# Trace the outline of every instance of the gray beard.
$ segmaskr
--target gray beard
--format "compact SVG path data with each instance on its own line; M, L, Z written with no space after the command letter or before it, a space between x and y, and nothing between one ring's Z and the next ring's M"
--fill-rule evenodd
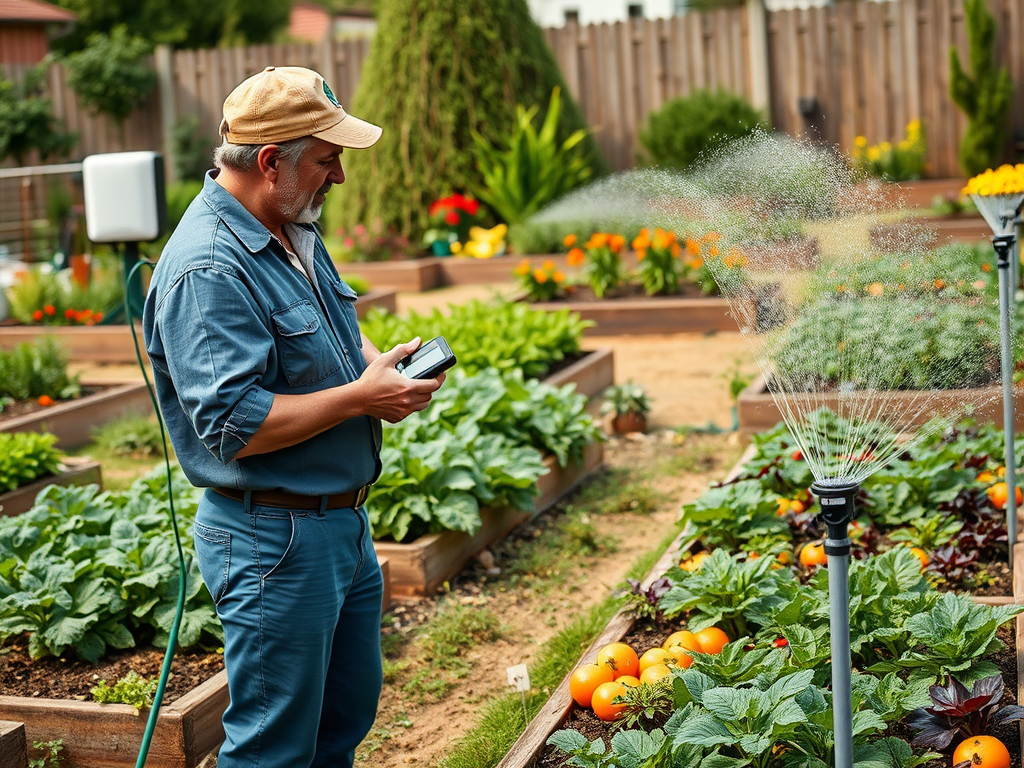
M291 165L286 171L285 177L281 183L283 197L286 201L282 207L282 212L294 223L312 223L318 220L322 212L323 204L315 205L313 201L316 194L326 194L332 186L330 182L326 182L322 187L305 199L299 199L298 169Z

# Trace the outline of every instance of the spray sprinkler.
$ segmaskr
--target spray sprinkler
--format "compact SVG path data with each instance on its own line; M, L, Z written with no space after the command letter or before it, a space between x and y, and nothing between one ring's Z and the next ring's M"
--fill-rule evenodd
M1007 487L1006 523L1009 553L1008 560L1011 572L1014 566L1013 552L1017 537L1016 470L1014 447L1014 416L1012 334L1012 311L1017 255L1016 219L1024 202L1024 192L987 194L984 184L985 180L1000 174L1019 177L1018 182L1024 182L1024 166L1019 165L1015 168L1007 166L994 172L990 171L970 180L967 187L975 203L993 232L992 242L997 258L1001 375L1003 390L1004 452L1005 476Z

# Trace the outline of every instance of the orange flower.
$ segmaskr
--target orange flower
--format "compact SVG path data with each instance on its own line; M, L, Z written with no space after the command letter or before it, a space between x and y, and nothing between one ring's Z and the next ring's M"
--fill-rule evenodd
M700 245L697 240L691 237L687 237L685 243L687 253L692 256L697 256L700 252Z
M708 249L708 256L715 257L719 255L719 250L717 246L710 246Z
M540 269L536 269L533 273L534 280L539 284L543 284L547 282L548 276L544 271Z
M48 315L53 316L56 312L55 306L48 304L43 307L43 311Z
M585 262L585 255L583 250L577 247L573 247L568 253L566 259L568 266L573 267L577 267L581 265Z
M991 264L987 263L983 263L980 267L982 271L987 272L985 273L991 272L992 268Z
M621 251L626 242L624 236L615 234L617 235L611 235L609 241L609 246L613 253L617 253Z
M671 253L674 258L679 258L682 252L682 250L678 242L673 240L671 247Z
M34 321L38 322L43 321L44 315L42 310L36 310L32 313L32 317Z
M560 271L555 270L552 277L555 283L560 283L565 282L566 278L565 274Z
M944 281L940 279L936 279L934 282L934 288L937 290L941 290L947 285Z
M588 249L594 249L603 247L609 244L610 235L606 233L594 233L587 242L585 246Z
M103 313L98 312L93 314L92 318L91 318L94 323L98 323L102 321L104 316Z
M646 249L638 249L634 244L634 248L636 252L636 256L638 261L643 261L645 257L646 253Z
M639 251L644 250L649 247L651 242L646 229L642 229L637 237L633 239L632 244L633 249Z
M703 241L710 242L717 242L721 237L720 233L716 232L709 232L704 236Z
M530 263L528 259L523 259L517 266L514 271L515 275L520 277L528 275L530 273L531 269Z
M544 261L542 267L545 271L550 272L555 269L555 263L549 259Z
M870 295L877 297L883 295L884 291L884 287L882 283L874 282L868 286L867 291Z
M577 239L575 234L568 234L563 238L563 243L564 247L570 248L576 244Z
M38 404L42 407L49 407L54 405L55 401L49 396L44 394L38 398Z
M65 318L69 320L73 320L76 314L75 310L69 308L65 312Z
M688 261L689 266L694 269L700 269L703 265L703 259L698 256L698 257L693 258Z

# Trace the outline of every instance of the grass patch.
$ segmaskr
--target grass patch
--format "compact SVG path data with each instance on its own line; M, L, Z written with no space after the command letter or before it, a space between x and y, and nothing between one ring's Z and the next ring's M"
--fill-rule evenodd
M440 762L437 768L491 768L503 758L529 722L545 704L550 695L577 663L582 653L604 628L623 603L620 598L610 596L577 618L559 633L542 645L537 654L537 660L530 672L532 691L526 695L526 712L519 694L504 694L485 704L478 724L466 734ZM665 537L658 548L638 559L627 575L631 578L641 578L647 574L677 535L673 533Z
M596 514L634 513L639 514L649 514L655 512L667 499L666 495L652 489L648 479L654 474L651 469L636 468L632 469L616 468L602 472L588 482L577 495L573 502L592 510Z

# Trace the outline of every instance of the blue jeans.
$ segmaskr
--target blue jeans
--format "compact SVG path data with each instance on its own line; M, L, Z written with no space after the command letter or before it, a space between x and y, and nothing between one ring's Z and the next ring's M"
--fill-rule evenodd
M245 504L207 489L198 508L193 534L201 574L213 597L225 634L224 656L231 702L223 717L225 739L218 757L218 768L347 768L353 765L355 749L373 725L382 684L380 622L383 584L364 509L292 510Z

